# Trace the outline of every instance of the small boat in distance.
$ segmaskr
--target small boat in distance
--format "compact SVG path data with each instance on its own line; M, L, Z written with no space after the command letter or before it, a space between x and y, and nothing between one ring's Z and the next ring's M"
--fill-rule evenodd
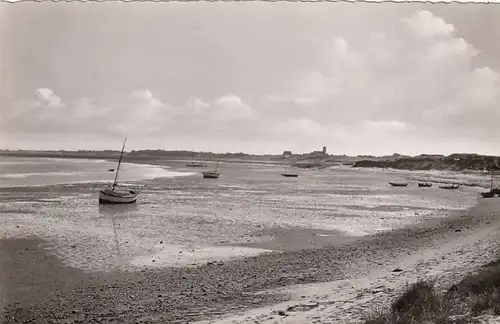
M429 181L430 177L431 179L432 174L432 170L430 170L430 173L426 180L419 182L418 183L418 187L421 187L426 188L431 187L433 186L432 182Z
M285 172L280 174L285 177L298 177L298 174L294 173L288 173L288 167L289 166L285 165Z
M449 185L445 185L439 186L439 188L444 189L457 189L459 188L459 184L453 184Z
M207 164L199 162L195 162L194 159L194 150L192 153L192 159L191 163L187 163L186 166L187 167L207 167Z
M493 198L495 195L495 191L490 191L488 192L481 192L481 196L484 198Z
M207 164L206 164L199 162L194 162L190 163L188 163L187 162L186 167L207 167Z
M121 190L117 189L118 183L117 183L119 171L123 155L125 144L127 139L125 138L119 160L113 184L108 188L100 190L99 195L99 204L128 204L135 203L137 199L139 192L132 190Z
M204 178L215 179L219 178L220 173L218 173L218 169L219 159L216 164L215 170L213 171L206 171L202 173L203 177Z
M390 182L388 183L392 186L399 187L407 187L408 185L408 183L404 182L405 183Z
M487 192L482 192L481 195L484 198L493 198L495 195L497 191L493 189L494 175L493 168L491 168L491 175L490 186L490 190Z

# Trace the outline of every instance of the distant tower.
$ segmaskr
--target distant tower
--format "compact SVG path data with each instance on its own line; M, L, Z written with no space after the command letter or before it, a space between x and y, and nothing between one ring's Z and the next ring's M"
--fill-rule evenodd
M322 152L325 156L326 154L326 146L323 146Z

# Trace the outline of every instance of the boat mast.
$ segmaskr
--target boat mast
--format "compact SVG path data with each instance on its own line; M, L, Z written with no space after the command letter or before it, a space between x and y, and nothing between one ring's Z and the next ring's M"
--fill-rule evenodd
M490 192L493 188L494 176L493 167L491 170L491 179L490 188Z
M115 176L115 178L112 186L112 190L114 190L116 186L117 182L118 176L119 171L122 159L125 145L127 138L125 138L122 148L118 164L117 169Z

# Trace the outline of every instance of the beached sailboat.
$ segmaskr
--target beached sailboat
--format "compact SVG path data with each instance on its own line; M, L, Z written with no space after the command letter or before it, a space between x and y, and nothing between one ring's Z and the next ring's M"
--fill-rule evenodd
M194 150L192 153L192 158L191 163L187 163L186 166L187 167L207 167L207 164L199 162L195 162L194 159Z
M220 173L218 173L218 169L219 159L216 164L215 170L213 171L206 171L202 173L204 179L205 178L215 179L219 178Z
M408 183L406 182L389 182L390 185L396 187L407 187L408 185Z
M491 172L490 189L488 192L482 192L481 195L484 198L491 198L495 196L496 192L493 188L494 178L494 172L492 167Z
M288 165L285 165L285 172L280 174L285 177L298 177L298 174L294 173L289 173L288 170Z
M127 139L125 138L117 167L114 181L112 185L108 188L100 190L99 195L99 204L128 204L135 203L137 199L139 193L134 190L117 189L118 184L117 181L120 168L123 156L125 145Z

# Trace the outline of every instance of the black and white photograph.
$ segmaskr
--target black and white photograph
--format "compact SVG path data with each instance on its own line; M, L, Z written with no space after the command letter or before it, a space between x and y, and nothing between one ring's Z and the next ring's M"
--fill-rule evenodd
M332 324L500 323L500 50L500 3L233 1L10 1L0 2L0 323L73 324L79 323Z

